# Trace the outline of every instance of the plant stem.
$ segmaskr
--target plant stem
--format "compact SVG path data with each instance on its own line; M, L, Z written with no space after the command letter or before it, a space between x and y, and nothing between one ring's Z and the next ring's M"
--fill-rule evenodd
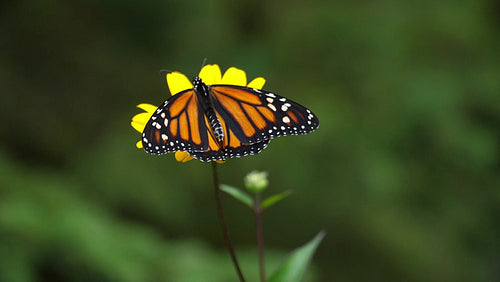
M228 230L224 214L221 200L220 185L218 174L217 163L212 161L213 175L215 191L215 195L217 206L218 214L221 226L224 236L225 242L232 259L233 263L238 275L241 282L245 282L245 279L239 266L236 256L229 234L229 230Z
M256 222L256 233L258 249L259 260L260 280L262 282L266 282L265 275L264 252L263 228L262 215L261 199L260 194L256 194L255 197L254 206L254 210Z

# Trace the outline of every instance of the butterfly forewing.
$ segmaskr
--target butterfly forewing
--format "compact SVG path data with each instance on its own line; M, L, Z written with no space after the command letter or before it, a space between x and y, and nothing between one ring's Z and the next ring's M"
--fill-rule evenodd
M158 155L178 151L205 151L208 147L207 127L204 121L204 114L198 104L198 99L194 91L187 90L170 97L166 102L155 111L146 125L142 135L142 144L147 153Z
M243 144L252 144L275 138L281 136L307 134L315 130L319 127L319 120L310 110L299 104L289 99L266 91L239 86L229 85L213 85L211 88L211 93L215 99L214 106L229 127Z

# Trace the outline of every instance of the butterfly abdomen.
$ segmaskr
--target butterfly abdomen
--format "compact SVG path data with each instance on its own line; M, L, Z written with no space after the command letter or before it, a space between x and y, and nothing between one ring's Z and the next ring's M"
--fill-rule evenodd
M224 132L223 128L214 111L212 107L208 107L205 113L206 116L208 120L209 124L210 127L215 136L215 137L218 142L222 142L224 139Z
M207 119L211 130L213 133L216 140L220 143L224 140L224 130L219 119L218 119L216 114L214 110L213 102L211 99L210 90L210 86L206 85L199 77L195 77L193 81L193 85L194 85L193 89L196 94L203 112Z

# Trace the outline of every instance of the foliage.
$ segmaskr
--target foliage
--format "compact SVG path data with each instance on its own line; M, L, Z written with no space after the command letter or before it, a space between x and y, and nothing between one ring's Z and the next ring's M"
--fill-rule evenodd
M267 80L265 88L309 106L319 117L322 126L312 135L279 138L258 156L232 160L220 166L221 182L237 186L246 172L256 168L269 171L277 191L293 190L295 195L266 212L265 225L267 269L276 269L284 253L322 228L329 234L318 249L308 281L492 281L498 277L500 177L500 62L499 9L496 1L374 1L294 1L285 3L260 1L163 1L60 1L17 1L0 4L0 90L2 101L0 135L0 281L151 280L176 278L188 268L191 275L208 272L222 281L235 277L218 231L209 166L193 162L180 165L175 160L146 156L134 146L137 136L128 124L138 102L162 103L169 95L161 69L181 70L196 75L204 58L226 67L243 67L251 78L262 74ZM236 249L241 258L247 276L257 278L253 219L246 209L224 197L232 237L238 238Z
M303 246L294 251L278 270L273 274L269 280L271 282L287 282L301 281L316 249L322 240L324 236L324 232L320 232L318 235L309 242Z

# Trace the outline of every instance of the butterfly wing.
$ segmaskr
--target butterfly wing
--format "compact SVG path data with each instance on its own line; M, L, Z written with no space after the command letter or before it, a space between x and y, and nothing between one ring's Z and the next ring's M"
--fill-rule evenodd
M214 109L223 129L225 138L222 143L217 143L207 121L205 121L208 130L209 146L205 152L189 152L191 156L202 161L224 160L230 158L257 154L267 147L271 139L281 136L307 134L319 128L319 120L309 109L289 99L263 90L231 85L212 85L210 89Z
M193 90L187 90L170 97L166 102L155 111L146 125L142 135L142 144L147 153L158 155L176 151L183 151L194 152L198 151L203 152L209 148L208 131L203 112L199 106L198 98Z
M287 98L262 90L239 86L231 85L211 85L211 93L214 99L214 105L215 109L225 122L228 127L242 144L255 144L281 136L307 134L316 130L319 126L319 120L309 109Z
M205 119L205 123L208 131L208 143L209 145L206 151L202 152L188 152L194 158L204 162L220 160L224 160L235 157L240 157L257 154L259 153L268 146L270 139L251 144L246 144L242 143L232 130L227 123L217 111L216 113L217 117L221 124L225 137L222 142L218 142L209 125L208 119Z
M192 157L201 161L206 162L221 160L224 160L235 157L241 157L249 155L254 155L259 153L268 146L270 140L264 140L264 141L257 143L249 145L243 145L236 147L225 147L224 149L216 148L212 148L204 152L188 152Z

